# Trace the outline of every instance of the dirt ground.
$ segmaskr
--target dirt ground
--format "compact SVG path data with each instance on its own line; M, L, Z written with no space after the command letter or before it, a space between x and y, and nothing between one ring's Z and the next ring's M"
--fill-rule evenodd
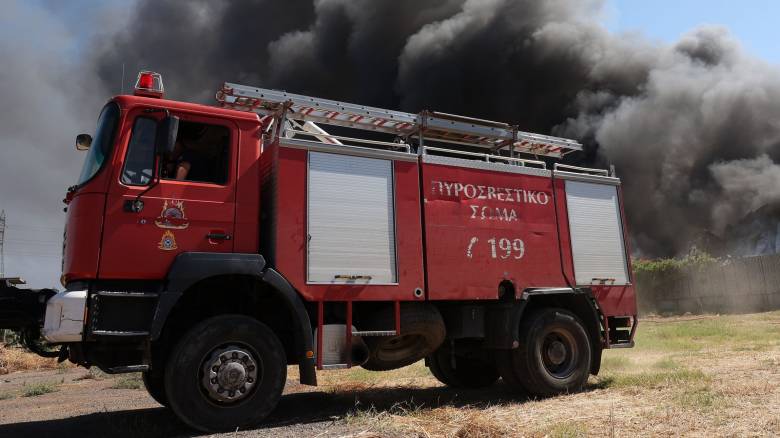
M641 319L636 349L605 351L601 375L592 377L585 392L536 401L512 392L501 382L485 390L453 390L440 385L421 363L386 374L357 369L320 373L321 386L313 388L296 384L297 370L291 366L286 392L274 414L257 429L220 435L244 437L426 437L441 436L464 437L541 436L559 437L602 436L780 436L780 311L760 314L723 316L718 315ZM148 396L136 375L111 376L74 367L58 367L47 370L23 371L0 375L0 437L89 436L131 437L188 436L195 434Z

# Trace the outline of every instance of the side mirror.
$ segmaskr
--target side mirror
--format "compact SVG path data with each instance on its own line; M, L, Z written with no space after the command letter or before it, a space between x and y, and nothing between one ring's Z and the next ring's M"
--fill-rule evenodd
M156 152L158 156L163 156L171 154L174 150L177 136L180 119L175 116L169 116L164 118L158 126L156 140Z
M93 139L89 134L79 134L76 138L76 150L80 151L84 151L89 150Z

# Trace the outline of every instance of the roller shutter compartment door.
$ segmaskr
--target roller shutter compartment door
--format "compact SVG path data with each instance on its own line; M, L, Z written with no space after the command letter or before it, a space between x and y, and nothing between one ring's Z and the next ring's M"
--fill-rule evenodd
M392 161L386 160L316 152L309 152L307 208L308 212L308 239L307 282L314 283L397 284L393 167Z
M627 266L617 186L573 181L566 181L566 194L576 285L589 285L594 283L594 279L614 279L614 283L610 281L606 284L625 285L628 281Z

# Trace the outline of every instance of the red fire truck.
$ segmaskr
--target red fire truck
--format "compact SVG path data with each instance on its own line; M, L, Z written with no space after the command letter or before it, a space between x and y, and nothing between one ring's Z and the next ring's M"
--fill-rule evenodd
M96 134L77 137L77 149L88 151L78 183L68 189L62 277L65 292L29 291L22 326L60 347L60 359L112 373L141 372L150 395L192 427L209 432L257 424L274 409L285 385L287 365L297 365L302 384L316 385L316 371L358 366L378 371L400 368L422 360L439 381L453 387L487 387L499 381L538 397L579 390L599 368L602 349L633 346L637 313L619 179L610 171L561 165L557 159L582 148L576 141L522 132L513 125L429 111L413 114L228 83L217 92L218 107L165 100L160 74L141 72L133 94L111 98L98 117Z

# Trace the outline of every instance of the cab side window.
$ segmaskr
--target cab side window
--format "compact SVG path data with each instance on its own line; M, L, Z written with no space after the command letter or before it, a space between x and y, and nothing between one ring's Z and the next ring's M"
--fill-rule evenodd
M222 185L227 182L229 157L229 130L223 126L185 121L180 121L174 152L163 160L162 178L218 184Z
M157 121L153 119L144 117L140 117L135 120L121 178L122 183L129 185L148 185L152 178L155 156L155 141L157 126Z

